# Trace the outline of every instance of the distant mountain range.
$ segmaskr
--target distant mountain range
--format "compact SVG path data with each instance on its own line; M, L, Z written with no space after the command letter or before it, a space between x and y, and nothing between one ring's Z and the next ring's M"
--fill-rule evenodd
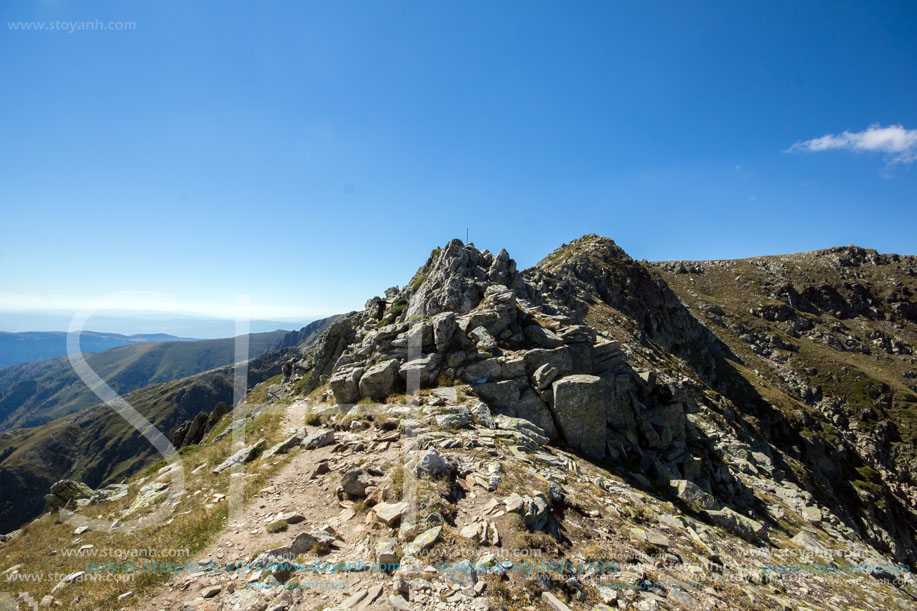
M52 332L25 332L11 333L0 331L0 367L50 359L68 354L67 345L67 333L62 331ZM80 348L82 352L99 352L120 346L150 342L175 341L188 341L192 339L160 333L150 334L125 335L114 333L104 333L84 330L80 335Z
M102 310L89 318L85 327L110 334L139 335L169 334L174 336L207 339L231 337L239 334L234 319L215 318L174 312L150 311ZM63 311L40 311L24 312L0 311L0 329L13 333L33 331L55 331L69 329L75 312ZM247 321L247 331L253 333L269 332L280 329L289 330L301 329L315 318L276 320L254 319Z
M189 341L147 342L121 346L87 356L86 361L117 393L124 394L149 385L173 380L234 363L235 339L231 338ZM74 372L66 355L53 359L11 366L0 370L0 431L16 428L36 426L101 402ZM284 330L250 335L248 358L252 358L280 345L287 334Z

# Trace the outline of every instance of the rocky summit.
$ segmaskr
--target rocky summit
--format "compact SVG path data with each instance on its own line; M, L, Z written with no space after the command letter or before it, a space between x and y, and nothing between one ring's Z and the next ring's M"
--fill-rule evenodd
M281 374L253 387L245 405L209 409L171 431L183 461L151 468L103 495L71 480L54 484L48 502L99 518L134 519L168 502L175 517L144 532L72 530L51 514L5 538L1 570L6 576L22 574L54 545L73 551L116 538L124 546L152 536L158 542L190 546L197 567L91 591L72 573L53 584L28 584L30 595L47 607L63 603L85 608L200 609L796 609L912 609L917 598L910 567L917 561L917 472L916 259L852 247L748 260L650 263L633 260L610 239L589 234L559 248L530 269L520 270L506 251L492 253L455 240L434 251L407 284L368 299L365 309L332 319L318 339L282 353ZM231 481L243 487L244 506L234 514L226 507ZM170 477L186 464L187 492L167 495ZM229 432L248 438L232 446Z

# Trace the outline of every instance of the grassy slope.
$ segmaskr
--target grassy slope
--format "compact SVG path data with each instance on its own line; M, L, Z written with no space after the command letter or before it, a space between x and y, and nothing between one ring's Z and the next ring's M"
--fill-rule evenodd
M893 314L886 299L895 288L917 293L916 261L914 257L897 257L882 264L840 265L837 260L843 249L717 262L685 262L689 273L678 273L673 263L654 264L656 270L700 320L734 351L746 366L739 369L747 380L781 400L772 401L794 421L806 438L816 437L834 446L843 434L855 431L872 432L878 427L892 427L889 445L881 453L896 458L888 462L907 480L917 480L917 395L913 388L916 380L905 376L917 372L917 360L910 354L888 354L868 336L879 332L917 347L917 325ZM833 286L844 299L850 299L853 282L869 288L880 316L836 316L828 311L804 312L797 310L796 315L812 322L815 329L797 334L788 331L788 324L765 319L752 313L765 305L787 305L778 290L789 283L801 292L805 287ZM807 401L784 381L789 372L807 386L820 389L823 397L836 399L850 422L840 432L819 410L819 401ZM748 329L762 337L774 337L797 348L793 351L774 349L775 357L765 358L754 351L751 344L740 338ZM868 490L880 483L871 467L859 467L859 489ZM851 337L869 353L856 348L840 350L825 343L823 335L833 335L839 342ZM710 311L710 303L722 308L722 316Z
M80 537L80 543L122 550L186 550L191 555L162 559L174 562L187 561L222 529L227 516L227 502L214 500L213 494L228 490L229 470L217 476L211 472L212 467L220 463L230 452L231 435L217 442L182 449L186 493L174 509L173 518L158 526L128 534L100 532L89 532ZM64 557L58 550L73 547L73 526L56 520L57 513L50 513L25 526L26 535L3 546L4 569L19 563L30 573L69 573L86 569L86 562L119 562L119 558ZM129 591L139 595L172 574L138 573L127 584L116 581L78 582L70 585L60 598L68 602L78 597L75 609L119 609L124 605L116 600L119 594ZM146 469L134 475L129 498L94 506L82 513L102 519L115 520L129 506L139 486L156 478L163 461L152 463L145 461ZM282 416L275 414L259 415L246 425L246 438L251 442L258 438L265 438L269 445L281 440L284 432L281 426ZM271 476L291 455L268 461L260 460L246 470L251 474L243 483L246 500L267 484ZM15 593L26 590L39 600L50 588L47 582L11 582L1 580L0 590ZM163 398L181 384L175 381L162 390ZM126 557L122 560L142 562L150 559ZM239 409L248 410L256 406L252 403ZM132 520L147 511L141 510L139 514L128 516ZM201 465L207 466L192 474L192 470Z

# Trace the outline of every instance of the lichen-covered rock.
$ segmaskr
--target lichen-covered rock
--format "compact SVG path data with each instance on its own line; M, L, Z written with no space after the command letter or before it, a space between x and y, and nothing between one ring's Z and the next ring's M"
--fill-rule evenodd
M754 542L764 537L765 533L765 527L760 523L739 513L728 507L726 507L721 510L707 512L713 523L738 536L748 541Z
M492 381L500 378L502 370L500 361L496 358L490 358L470 364L466 367L462 377L468 382Z
M490 382L476 385L472 387L474 391L488 406L493 412L512 414L519 399L519 389L515 382L510 380L505 380L498 382Z
M360 379L359 384L359 388L361 395L378 401L382 401L393 391L396 377L399 369L398 360L390 359L375 364L367 369Z
M565 342L549 329L546 329L538 325L530 325L524 328L524 335L526 339L537 347L551 349L563 346Z
M434 336L434 344L438 352L445 352L452 340L456 327L456 317L454 312L441 312L432 318L431 322Z
M418 477L422 475L435 476L445 473L449 471L449 467L442 455L436 449L428 449L421 457L414 469L415 473Z
M318 429L309 435L302 443L305 450L314 450L331 444L335 442L335 435L334 431L323 429Z
M358 365L348 365L334 372L329 381L329 385L332 392L337 403L346 404L352 404L358 402L360 398L360 393L359 382L364 372L363 367Z
M248 463L258 457L265 448L267 442L263 439L261 439L249 446L243 448L229 457L217 467L213 469L213 473L217 474L235 465Z
M687 503L693 508L697 509L708 510L715 509L721 505L713 496L706 492L693 482L688 480L678 479L669 481L669 485L675 492L676 496Z
M366 496L366 489L371 486L375 486L375 481L370 476L368 472L360 468L350 470L343 475L341 481L341 487L343 492L352 498L362 498Z
M605 391L602 378L590 375L571 375L558 380L553 383L554 403L553 407L562 433L568 444L591 456L604 457L606 445Z
M526 420L533 423L542 429L547 437L553 441L559 440L560 436L550 411L545 402L531 389L526 389L522 394L515 408L515 416Z

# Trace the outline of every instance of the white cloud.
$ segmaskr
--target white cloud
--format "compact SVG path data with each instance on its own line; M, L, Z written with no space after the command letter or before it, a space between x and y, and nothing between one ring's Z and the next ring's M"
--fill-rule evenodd
M860 152L864 151L881 153L885 155L890 163L910 163L917 160L917 130L907 130L901 125L893 125L886 127L882 127L878 124L874 124L864 131L856 132L845 131L839 134L828 134L821 137L793 144L787 152L816 152L839 149Z

